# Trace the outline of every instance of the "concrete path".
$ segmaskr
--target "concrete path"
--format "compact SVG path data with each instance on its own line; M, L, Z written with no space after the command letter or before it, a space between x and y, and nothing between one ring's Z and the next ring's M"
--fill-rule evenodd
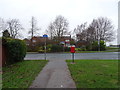
M33 82L31 86L29 87L32 88L76 88L75 84L72 78L71 77L69 70L67 66L67 62L66 64L65 60L58 60L58 58L54 57L55 58L51 58L48 63L39 74Z

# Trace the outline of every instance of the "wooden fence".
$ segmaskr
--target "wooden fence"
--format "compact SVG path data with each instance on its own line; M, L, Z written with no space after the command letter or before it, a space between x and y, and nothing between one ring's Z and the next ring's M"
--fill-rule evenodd
M4 46L3 47L1 43L0 45L0 67L4 66L6 63L6 48Z

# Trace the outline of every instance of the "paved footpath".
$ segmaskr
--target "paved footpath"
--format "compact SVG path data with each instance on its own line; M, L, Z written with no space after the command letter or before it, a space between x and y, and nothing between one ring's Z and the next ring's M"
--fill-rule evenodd
M71 77L70 73L68 69L67 62L66 64L65 60L58 60L57 58L53 58L51 59L50 59L48 63L39 74L33 82L31 86L29 87L32 88L76 88L75 84L72 78Z

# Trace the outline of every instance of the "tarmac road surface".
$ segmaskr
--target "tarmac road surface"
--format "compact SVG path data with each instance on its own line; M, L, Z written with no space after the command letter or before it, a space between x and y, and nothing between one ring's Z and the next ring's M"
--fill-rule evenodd
M99 52L97 53L75 53L75 59L116 59L117 61L119 55L119 60L120 58L120 52ZM47 60L48 60L52 59L50 60L55 59L58 60L56 59L60 60L63 59L64 60L68 59L72 59L72 54L70 53L47 53L46 57L47 55ZM33 60L44 59L45 56L43 52L43 54L38 53L34 53L32 54L26 54L25 60Z

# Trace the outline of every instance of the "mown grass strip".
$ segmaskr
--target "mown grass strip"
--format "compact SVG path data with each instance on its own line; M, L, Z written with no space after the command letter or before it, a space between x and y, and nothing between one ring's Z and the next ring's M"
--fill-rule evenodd
M3 86L2 84L2 88L28 88L31 84L32 82L35 78L45 65L48 61L42 60L29 60L25 61L19 62L18 63L2 68L3 69L2 80L3 78L2 82Z
M120 86L118 84L118 63L120 63L120 62L117 61L119 60L75 60L75 64L71 64L72 61L71 60L67 60L67 63L72 76L74 81L75 81L77 88L120 88Z

